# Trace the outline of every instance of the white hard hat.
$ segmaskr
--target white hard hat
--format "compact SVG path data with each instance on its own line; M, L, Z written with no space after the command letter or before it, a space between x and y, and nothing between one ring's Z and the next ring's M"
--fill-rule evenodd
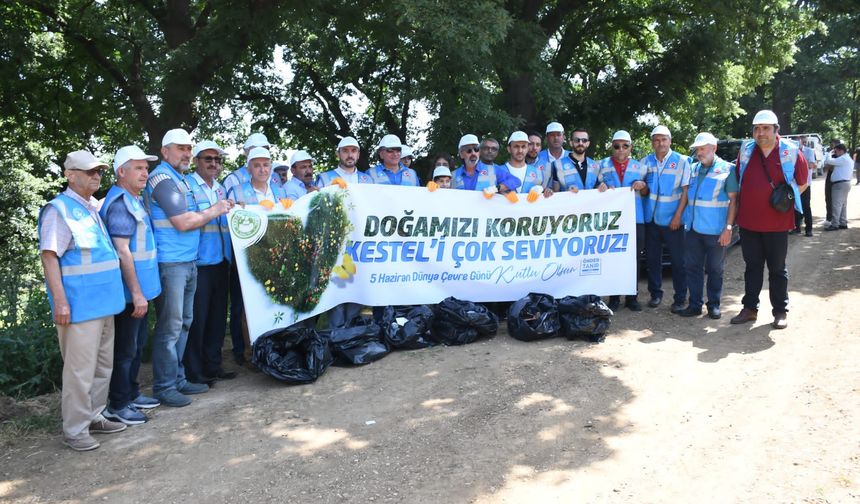
M462 136L459 142L458 146L458 150L463 148L464 146L471 145L479 145L480 143L476 135L472 134L467 134Z
M752 123L753 125L766 124L778 125L778 120L776 115L773 111L769 110L762 110L757 112L753 119Z
M382 138L377 146L377 149L388 148L398 148L402 149L402 144L398 136L393 134L387 134Z
M614 134L612 138L612 141L621 140L625 141L630 142L632 143L632 139L630 135L627 131L623 130L619 130L614 133Z
M304 150L298 150L293 153L288 164L292 167L297 163L303 161L309 160L313 162L315 160Z
M690 145L690 148L696 148L701 147L707 145L712 145L716 146L718 142L717 138L713 135L707 132L702 132L697 135L693 144Z
M437 166L434 170L432 178L435 179L436 177L445 176L450 177L453 175L452 174L449 167L443 166Z
M188 132L180 127L175 129L172 129L166 132L162 140L162 147L172 144L181 145L194 145Z
M663 125L658 125L651 131L650 136L651 137L655 136L656 135L664 135L671 139L672 137L670 130L665 126Z
M257 132L250 135L243 145L243 149L248 150L255 147L268 147L270 144L266 136L262 133Z
M119 148L114 156L113 167L115 171L121 166L130 160L144 160L149 162L153 162L157 160L157 156L144 154L144 151L135 145L130 145Z
M547 125L545 133L547 134L555 132L558 132L563 133L564 129L562 125L558 122L552 122Z
M263 147L253 147L250 151L247 157L248 161L252 159L261 158L270 159L271 161L271 156L269 150Z
M222 155L226 153L218 144L213 141L209 140L204 140L196 144L192 150L193 157L198 157L199 153L205 150L215 150Z
M351 146L358 148L360 147L357 141L354 137L348 136L342 139L339 143L337 147L338 150L344 147Z
M413 150L410 146L406 145L402 145L401 159L404 158L413 156Z
M508 145L514 142L524 142L528 143L528 136L525 132L521 131L514 131L509 137L508 141Z

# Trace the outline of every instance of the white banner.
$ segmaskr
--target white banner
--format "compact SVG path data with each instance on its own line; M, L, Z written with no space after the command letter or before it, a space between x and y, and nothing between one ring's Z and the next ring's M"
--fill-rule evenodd
M513 301L533 291L554 296L593 294L601 295L632 294L636 289L636 230L633 192L626 188L600 193L594 190L558 193L530 204L523 193L516 204L497 194L487 201L482 192L442 189L431 192L425 188L355 184L343 190L335 186L301 197L287 211L277 202L272 210L256 205L231 211L229 220L251 341L270 331L283 328L345 302L376 305L434 304L449 296L476 302Z

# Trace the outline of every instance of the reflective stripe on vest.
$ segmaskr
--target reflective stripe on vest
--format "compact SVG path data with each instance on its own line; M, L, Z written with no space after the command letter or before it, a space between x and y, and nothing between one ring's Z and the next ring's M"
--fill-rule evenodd
M259 204L257 193L249 181L239 186L237 186L230 190L229 197L240 203L251 204ZM287 196L284 188L275 186L270 183L269 187L272 193L276 203Z
M794 180L795 164L797 159L798 151L797 145L792 142L784 140L780 137L778 146L779 152L778 152L780 163L785 180L789 183L793 190L794 196L795 209L799 212L803 213L801 202L799 188ZM742 144L739 154L739 186L742 187L743 179L744 174L756 145L754 140L747 140Z
M172 180L180 192L186 197L186 212L197 212L198 208L192 189L186 178L163 160L150 174L145 190L144 197L152 218L156 241L158 262L187 262L196 261L198 255L200 230L196 229L184 231L177 230L170 222L166 214L159 204L151 197L155 186L167 177Z
M86 207L67 195L61 194L47 204L54 207L71 231L74 241L74 248L68 250L59 258L59 262L64 292L71 309L71 323L77 323L117 314L124 309L123 285L118 256L100 218L92 216ZM54 302L51 290L47 289L50 306L54 310ZM41 215L38 225L41 229Z
M526 180L521 180L521 186L514 192L524 193L528 193L532 187L537 186L544 187L544 176L549 177L548 172L539 169L535 166L527 163L524 178ZM510 164L508 162L507 167L512 176L516 177L511 170Z
M201 228L197 265L202 266L221 264L224 260L232 261L232 250L226 215L221 215L211 220ZM226 199L226 193L221 185L215 182L214 187L210 189L203 178L195 172L188 179L200 209L205 210L212 206L207 189L213 192L217 200Z
M322 188L331 185L334 179L342 176L335 170L331 170L319 174L315 183L316 187ZM366 174L356 169L357 175L358 183L373 183L373 180Z
M568 156L561 161L561 168L558 173L559 178L560 190L567 190L574 186L581 190L584 189L593 189L603 182L603 177L600 171L599 165L593 159L586 157L584 161L586 165L586 181L583 183L575 164L571 158Z
M730 199L725 189L727 178L733 175L733 165L715 156L713 165L709 168L704 178L700 181L698 174L699 170L705 169L698 161L693 165L690 186L688 192L689 199L688 204L684 211L684 221L685 229L691 229L701 234L718 235L725 229Z
M136 276L143 296L148 300L155 299L161 292L161 284L158 269L156 244L153 226L144 206L137 198L121 187L115 185L110 188L101 207L100 214L104 220L110 207L116 200L121 199L127 210L136 220L136 231L129 241L129 250L133 258ZM132 303L131 292L123 279L123 287L126 303Z
M497 186L498 182L494 165L486 164L478 162L475 169L477 174L477 179L473 190L480 191L486 188ZM464 176L466 168L462 165L452 173L452 188L457 189L466 190Z
M671 151L665 160L661 170L655 153L650 154L641 160L646 172L644 180L648 184L650 193L647 200L643 201L644 222L653 222L661 226L668 226L677 211L683 190L681 186L685 172L688 168L687 159L676 152Z
M387 173L385 173L383 165L379 164L370 168L367 173L375 184L387 184L391 185L392 183ZM402 174L400 184L402 186L418 186L418 177L416 172L410 168L408 168L401 164L399 169Z
M645 173L645 167L638 161L632 158L629 159L623 182L619 179L611 157L607 157L600 161L600 171L604 176L604 180L610 187L630 187L636 181L643 180ZM644 224L643 199L638 191L634 191L635 196L636 218L637 224Z

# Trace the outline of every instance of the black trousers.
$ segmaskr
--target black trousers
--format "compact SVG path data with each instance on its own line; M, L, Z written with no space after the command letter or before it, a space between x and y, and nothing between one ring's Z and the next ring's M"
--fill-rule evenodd
M803 211L802 213L795 211L795 229L800 232L801 228L801 222L803 222L806 232L811 232L813 224L812 221L811 205L810 200L811 187L808 187L801 195L801 202Z
M763 284L763 277L765 264L768 269L769 295L773 314L788 312L788 273L786 265L786 259L788 244L788 232L758 232L740 228L740 235L743 257L746 265L744 274L745 286L745 292L742 302L745 308L758 311L759 305L759 297Z
M193 311L194 315L188 336L188 341L183 359L187 377L190 381L199 383L218 374L222 369L222 347L226 332L229 262L223 261L218 265L198 266L197 289L195 294Z
M635 294L626 296L625 300L634 300L638 299L638 289L639 267L641 261L644 257L646 246L646 229L645 224L636 223L636 238L637 242L636 261L636 272L637 290ZM620 300L620 296L610 296L610 301L616 300Z
M833 172L828 170L825 179L825 194L826 216L826 220L832 223L832 182L831 176Z

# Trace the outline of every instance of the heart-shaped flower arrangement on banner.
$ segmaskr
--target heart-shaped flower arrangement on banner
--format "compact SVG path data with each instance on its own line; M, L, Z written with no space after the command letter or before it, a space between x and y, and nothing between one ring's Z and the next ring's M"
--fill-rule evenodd
M282 214L269 214L266 232L259 241L246 249L251 273L264 287L272 302L289 306L298 312L309 312L315 308L328 285L332 271L336 264L351 226L344 203L345 196L343 191L332 192L321 191L312 196L305 226L298 217Z

